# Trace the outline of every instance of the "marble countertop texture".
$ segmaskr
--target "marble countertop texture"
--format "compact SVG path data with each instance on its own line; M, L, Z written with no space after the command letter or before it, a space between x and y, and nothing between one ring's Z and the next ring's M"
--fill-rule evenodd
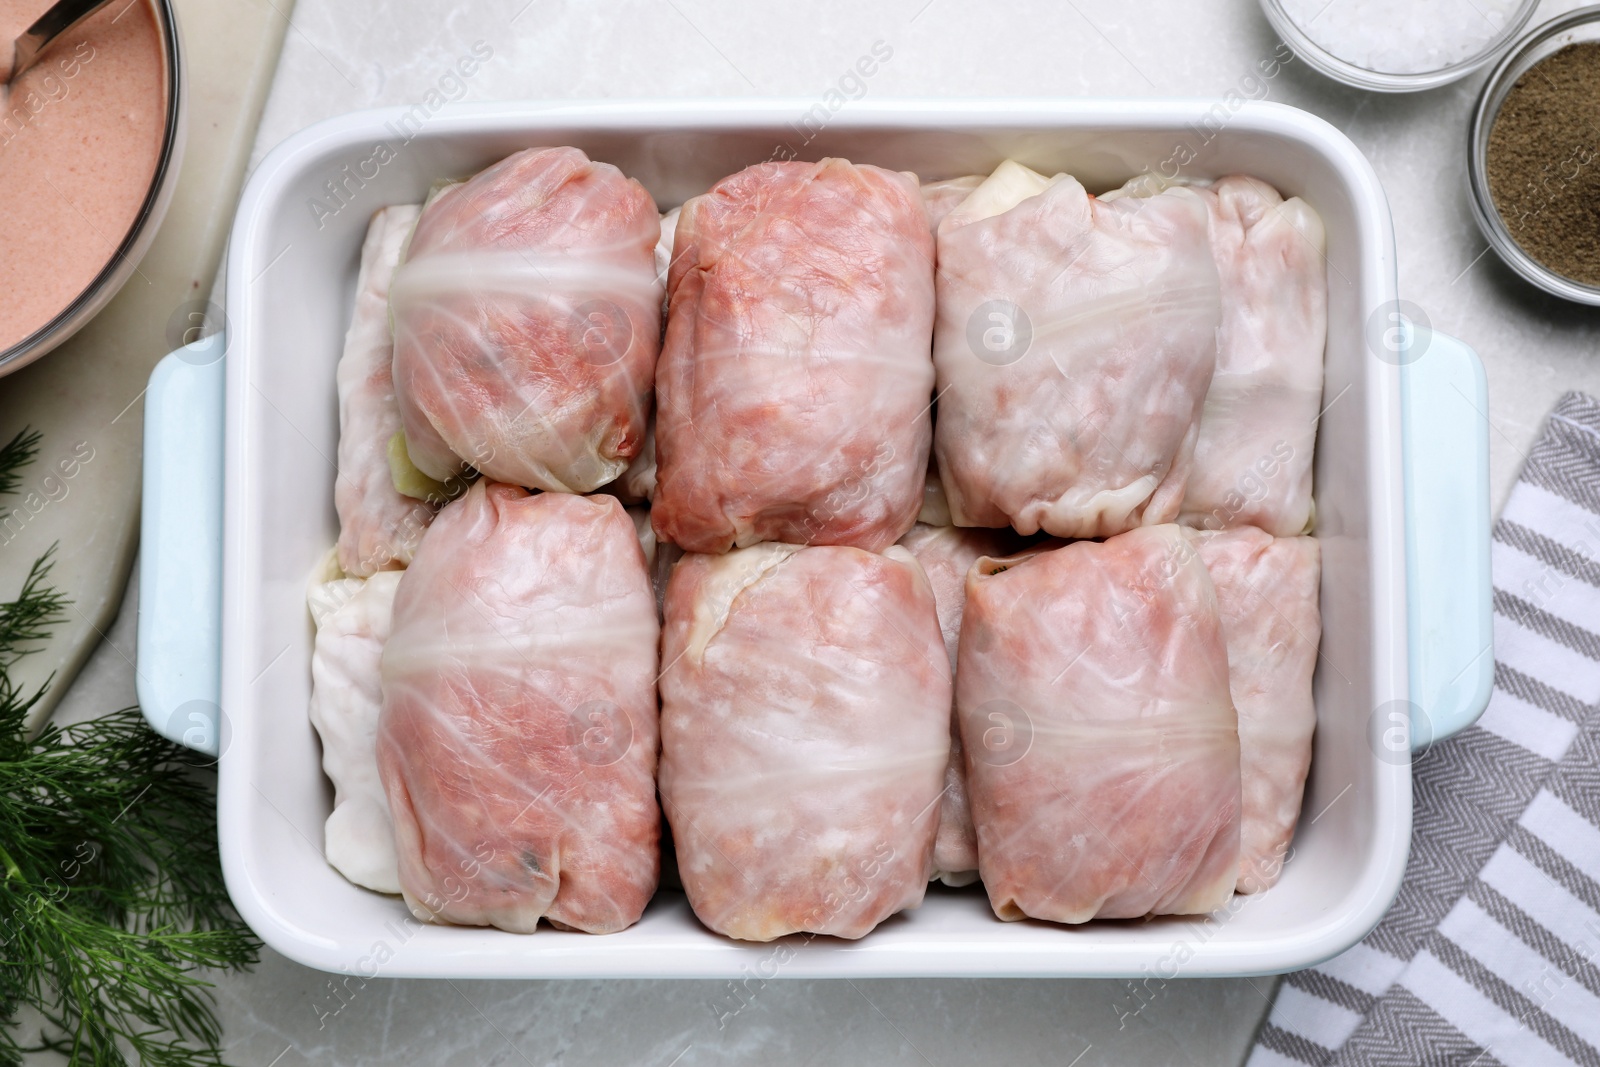
M866 86L867 99L966 96L1180 96L1222 98L1279 46L1254 0L1164 0L1093 6L1081 0L834 0L789 4L715 0L298 0L252 160L306 124L363 107L418 102L478 40L495 52L459 94L469 100L787 96L819 99L877 41L893 50ZM716 1006L727 992L723 982L494 982L372 981L339 1005L327 977L268 952L253 974L221 977L218 993L231 1062L244 1067L293 1067L300 1064L643 1064L664 1067L761 1062L793 1064L1223 1064L1240 1062L1274 987L1271 979L1172 981L1141 1008L1128 983L1116 981L905 980L769 982L737 1018L720 1023ZM1343 88L1294 61L1264 85L1266 98L1306 108L1343 129L1372 160L1389 196L1396 224L1401 293L1440 328L1474 345L1489 370L1492 500L1498 510L1549 407L1568 388L1600 393L1600 312L1548 299L1513 276L1486 247L1469 214L1464 165L1469 117L1483 74L1429 93L1389 97ZM60 716L72 719L133 702L133 590L118 621L62 704ZM1547 0L1533 18L1538 22L1579 5Z

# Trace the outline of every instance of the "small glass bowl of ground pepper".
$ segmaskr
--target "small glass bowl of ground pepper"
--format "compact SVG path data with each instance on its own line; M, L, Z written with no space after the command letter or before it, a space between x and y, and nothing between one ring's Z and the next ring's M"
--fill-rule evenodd
M1487 241L1513 270L1544 290L1575 302L1600 306L1600 5L1581 8L1537 28L1502 61L1486 84L1478 101L1471 131L1469 175L1474 213Z

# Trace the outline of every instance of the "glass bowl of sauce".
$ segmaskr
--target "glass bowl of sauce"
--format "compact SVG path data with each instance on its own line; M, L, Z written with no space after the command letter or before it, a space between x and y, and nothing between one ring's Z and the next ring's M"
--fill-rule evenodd
M32 67L0 89L0 375L22 367L67 339L100 310L135 272L167 209L177 177L183 137L182 69L177 27L169 0L116 0L52 43ZM0 48L5 48L50 6L50 0L0 0Z
M1578 9L1534 29L1494 70L1478 98L1470 131L1468 173L1472 211L1488 243L1512 270L1543 290L1574 302L1600 306L1600 126L1600 4Z

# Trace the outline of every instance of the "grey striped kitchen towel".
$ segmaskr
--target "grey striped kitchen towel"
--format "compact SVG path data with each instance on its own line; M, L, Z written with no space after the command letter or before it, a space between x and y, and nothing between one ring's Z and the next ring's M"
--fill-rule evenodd
M1554 408L1493 532L1495 687L1480 723L1418 757L1414 764L1414 829L1408 870L1396 901L1378 927L1355 947L1325 964L1287 976L1247 1066L1392 1064L1490 1067L1578 1063L1600 1065L1600 410L1586 395L1568 392Z

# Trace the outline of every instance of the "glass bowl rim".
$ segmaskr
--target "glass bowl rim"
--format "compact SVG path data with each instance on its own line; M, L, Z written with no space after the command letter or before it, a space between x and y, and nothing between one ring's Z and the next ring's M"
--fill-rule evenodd
M1516 43L1519 35L1538 7L1540 0L1523 0L1501 31L1480 53L1450 65L1433 70L1409 73L1382 72L1363 67L1335 55L1312 39L1304 29L1288 15L1281 0L1260 0L1261 7L1273 28L1294 50L1297 55L1322 74L1348 85L1373 91L1396 93L1422 91L1452 83L1493 62Z
M1488 244L1515 273L1548 293L1579 303L1600 306L1600 287L1577 281L1551 269L1532 257L1512 236L1490 193L1487 172L1488 140L1501 106L1514 85L1526 72L1560 48L1532 59L1528 58L1562 34L1584 25L1600 25L1600 3L1572 10L1539 25L1520 40L1489 75L1475 103L1468 133L1468 185L1473 215Z

